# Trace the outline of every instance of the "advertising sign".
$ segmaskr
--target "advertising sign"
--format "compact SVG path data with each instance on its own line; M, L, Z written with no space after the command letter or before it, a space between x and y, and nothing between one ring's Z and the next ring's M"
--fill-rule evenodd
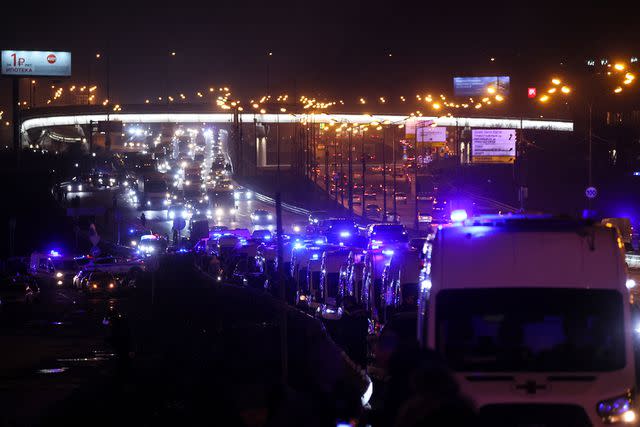
M435 145L439 144L444 145L447 136L446 127L434 127L429 126L425 127L421 127L417 128L416 133L417 131L416 140L419 142L431 143Z
M510 86L510 76L488 76L486 77L454 77L453 79L455 96L467 97L482 96L489 94L488 89L490 87L494 87L497 93L508 95Z
M537 89L534 87L529 87L528 90L528 98L535 98L537 95Z
M1 74L15 76L71 76L71 52L35 51L26 51L2 50L1 55Z
M414 139L416 134L416 127L420 128L427 127L431 126L434 122L433 120L429 119L416 118L412 118L405 122L405 139Z
M515 129L474 129L472 132L472 163L504 163L511 164L515 162L516 154L516 143L517 135Z

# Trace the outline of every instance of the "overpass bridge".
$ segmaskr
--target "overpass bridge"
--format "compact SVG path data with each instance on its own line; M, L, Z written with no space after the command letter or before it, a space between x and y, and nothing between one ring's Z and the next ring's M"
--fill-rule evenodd
M225 130L229 140L227 145L237 172L256 174L260 170L295 167L300 172L309 175L309 171L325 161L325 152L338 144L336 135L328 132L327 124L369 124L373 122L401 125L417 120L431 121L435 126L446 127L455 138L451 138L452 152L459 152L459 129L498 128L517 129L524 131L569 133L573 131L573 121L537 118L482 116L473 111L466 111L470 116L428 116L414 117L403 114L376 113L326 112L315 113L307 110L292 112L265 113L242 111L238 108L220 112L218 107L209 104L175 104L165 105L143 104L139 105L122 105L118 111L99 105L60 106L29 109L22 112L20 130L22 147L41 143L45 138L60 144L83 143L86 150L103 145L116 148L123 143L124 134L115 133L104 136L94 133L94 124L107 121L120 121L125 126L144 126L161 134L176 126L211 127ZM393 142L404 138L404 131L394 132L393 141L383 136L385 131L370 127L366 137L362 134L362 149L375 153L384 152Z
M252 123L256 121L260 123L299 123L306 122L319 124L332 122L342 123L365 124L375 121L381 122L402 123L413 117L405 114L369 114L342 112L330 113L313 113L306 111L291 113L227 112L211 112L213 106L204 104L144 105L123 105L118 113L101 106L65 106L29 109L21 112L21 132L24 133L34 129L62 126L88 125L93 121L121 121L125 124L229 124L237 120L244 123ZM556 131L564 132L573 131L573 121L536 118L488 116L468 116L423 116L414 118L421 120L433 120L437 126L452 126L478 128L511 128Z

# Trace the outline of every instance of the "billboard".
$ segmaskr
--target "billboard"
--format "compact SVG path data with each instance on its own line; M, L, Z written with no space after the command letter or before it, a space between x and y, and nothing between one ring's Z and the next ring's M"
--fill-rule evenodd
M434 124L434 122L432 119L420 118L410 118L405 123L405 139L414 139L416 134L416 128L428 127Z
M514 164L516 156L516 145L517 135L515 129L472 129L472 163L501 163Z
M486 77L454 77L453 79L455 96L465 97L486 96L488 93L487 88L492 87L497 88L497 93L508 95L510 86L510 76L488 76Z
M446 133L447 127L434 127L428 126L426 127L420 127L416 129L416 138L417 142L431 143L433 146L439 145L443 145L446 141L447 131Z
M65 77L71 75L71 52L37 51L28 51L2 50L1 55L1 75L22 76L28 77L33 76L56 76Z

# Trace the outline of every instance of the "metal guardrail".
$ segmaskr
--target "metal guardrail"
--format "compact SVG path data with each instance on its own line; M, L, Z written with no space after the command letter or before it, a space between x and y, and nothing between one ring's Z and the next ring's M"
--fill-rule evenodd
M282 209L283 209L289 212L301 215L308 216L311 211L292 205L282 202ZM275 205L275 200L272 198L259 193L254 193L254 197L258 200L264 203L271 205Z

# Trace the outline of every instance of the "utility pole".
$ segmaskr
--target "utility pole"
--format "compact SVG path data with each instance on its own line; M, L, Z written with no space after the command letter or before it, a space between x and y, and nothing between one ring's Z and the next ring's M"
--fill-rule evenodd
M393 201L394 223L397 219L397 210L396 191L397 187L396 174L396 164L395 133L395 126L392 126L392 144L393 174L392 181L393 179Z
M418 188L417 184L418 176L418 133L419 135L418 128L418 122L416 122L416 128L414 146L414 226L417 232L419 230L418 207L418 199L417 190Z
M344 187L344 168L343 170L344 163L343 161L344 157L344 153L343 140L341 137L340 142L340 187L341 205L344 209L344 200L345 196Z
M21 156L21 137L20 133L21 121L21 115L19 103L20 82L19 77L12 77L12 109L13 131L13 144L16 156L16 166L20 168Z
M593 183L592 168L592 102L589 102L588 107L589 114L588 121L588 187L592 187ZM589 212L592 208L592 199L587 197Z
M287 319L288 308L286 302L286 282L284 273L283 250L282 208L281 195L278 191L276 195L276 217L277 239L277 267L279 291L279 297L283 303L281 307L280 332L281 354L281 369L282 381L286 386L288 379L288 352Z
M387 221L387 198L386 177L386 156L385 152L386 146L386 130L387 130L385 126L383 126L383 142L382 149L383 171L383 221Z
M329 167L329 148L325 143L325 191L331 196L330 190Z
M362 204L361 202L362 210L362 215L363 219L366 219L365 203L366 181L365 174L366 176L366 164L364 144L365 144L365 129L367 128L362 128L361 152L362 174Z
M276 135L277 156L277 184L279 189L280 183L281 173L281 169L280 162L281 164L280 153L280 144L279 123L279 113L277 113Z
M353 217L353 173L352 142L352 138L353 128L348 129L349 134L348 139L348 206L350 214L350 217Z

